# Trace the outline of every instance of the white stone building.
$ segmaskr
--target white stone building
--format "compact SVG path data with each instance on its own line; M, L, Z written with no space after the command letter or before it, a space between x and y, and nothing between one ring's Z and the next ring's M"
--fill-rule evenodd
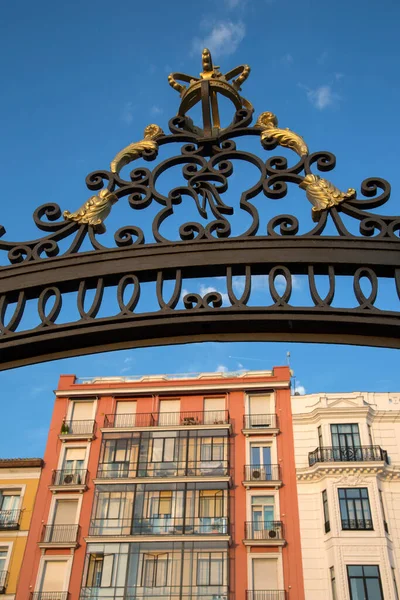
M319 394L292 397L293 422L299 503L301 537L306 600L400 600L400 393L355 393Z

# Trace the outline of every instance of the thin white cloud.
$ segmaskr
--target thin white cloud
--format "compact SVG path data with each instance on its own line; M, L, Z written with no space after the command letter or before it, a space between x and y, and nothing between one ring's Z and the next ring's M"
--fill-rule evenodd
M323 110L337 103L338 100L340 100L340 96L334 92L330 85L325 85L312 89L307 89L307 96L312 105L319 110Z
M269 290L269 283L267 275L258 275L252 276L251 285L251 292L259 292L265 290L265 291ZM238 276L233 278L232 286L236 294L240 294L244 292L245 278L241 276ZM278 275L275 279L275 285L278 291L283 291L286 286L286 281L283 275ZM296 275L292 275L292 289L296 290L302 288L302 283L300 278Z
M160 107L156 105L153 105L150 111L152 115L159 115L163 113L163 109Z
M294 392L297 395L302 395L306 394L306 390L304 386L299 384L301 383L298 381L296 381Z
M218 56L230 55L234 53L246 35L246 28L243 22L239 21L236 23L230 20L218 22L213 24L211 30L202 38L197 37L192 40L192 55L202 51L205 47L210 49L211 52Z
M228 370L229 370L227 366L223 365L218 365L216 369L216 372L228 372Z
M122 121L129 125L130 124L132 123L134 116L134 106L132 102L128 102L124 105L121 116Z
M293 56L289 53L287 53L281 57L281 63L285 65L289 65L293 64L294 60Z

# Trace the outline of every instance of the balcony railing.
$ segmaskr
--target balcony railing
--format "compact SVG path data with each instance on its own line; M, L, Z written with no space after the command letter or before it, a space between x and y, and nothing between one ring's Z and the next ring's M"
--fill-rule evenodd
M230 423L228 410L217 410L215 411L190 411L166 413L160 413L156 412L152 413L122 414L109 414L105 416L104 427L109 428L151 427L164 426L183 426L188 427L198 425L221 425Z
M147 600L154 600L160 598L171 600L178 600L182 599L193 600L229 600L230 596L227 586L223 585L209 586L210 585L198 586L191 586L193 587L181 586L137 587L120 587L110 588L88 587L81 588L80 600L95 600L99 599L110 600L138 600L144 598ZM281 600L281 597L276 597Z
M280 465L245 465L244 470L244 477L245 481L252 481L256 482L263 481L275 481L280 480Z
M244 416L244 429L266 429L270 428L273 429L278 427L277 418L277 414L249 414Z
M283 540L283 525L281 521L251 521L245 523L245 538L249 540Z
M205 476L212 477L226 476L229 475L229 470L228 461L222 460L215 461L177 462L152 462L136 465L128 462L100 463L98 469L97 477L102 479L123 478L169 477Z
M4 571L0 571L0 593L3 594L5 593L7 584L8 576L8 572L3 570Z
M12 530L19 529L21 510L19 509L14 509L12 510L0 510L0 530Z
M387 451L383 450L380 446L362 446L358 447L349 447L345 448L337 447L317 447L314 451L309 453L309 467L319 462L355 462L378 461L383 461L388 463L388 458Z
M95 536L118 535L207 535L227 535L229 532L229 526L228 519L223 517L184 518L163 516L139 519L95 519L91 521L89 535Z
M342 525L342 530L373 530L373 524L372 519L353 519L343 520L341 521Z
M52 480L52 485L64 486L68 489L68 486L86 485L88 471L85 469L73 470L66 469L62 470L57 470L53 471Z
M69 596L69 592L50 591L52 592L32 592L30 595L30 600L68 600L70 595Z
M41 539L41 543L65 544L69 545L77 542L78 538L79 530L79 525L44 525L42 531Z
M287 596L286 591L282 590L246 590L246 600L286 600Z
M95 427L96 423L94 420L72 420L68 421L64 421L61 428L60 435L93 435L95 431Z

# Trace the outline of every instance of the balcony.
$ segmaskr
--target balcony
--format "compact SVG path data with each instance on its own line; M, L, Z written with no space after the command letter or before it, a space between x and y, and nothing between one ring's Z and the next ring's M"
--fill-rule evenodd
M271 486L276 487L280 487L282 484L280 473L280 465L245 465L244 470L244 479L243 483L246 488L253 487L266 487Z
M242 432L247 436L257 434L271 434L276 435L279 431L278 419L276 414L249 414L243 416L243 428Z
M78 539L80 531L79 525L44 525L42 531L41 539L39 543L39 547L44 548L76 548L78 545Z
M352 519L346 520L342 519L341 524L342 522L342 530L373 530L373 524L372 519Z
M148 462L137 465L128 462L112 463L100 463L98 468L97 479L103 479L134 478L158 478L162 479L182 477L197 477L213 479L229 478L230 472L227 460L218 460L218 461L158 462Z
M90 441L94 439L95 435L96 422L93 420L71 420L69 421L64 421L61 427L59 437L62 441L84 439Z
M219 410L215 411L190 411L167 413L160 413L156 412L152 413L122 414L110 414L105 416L104 425L105 428L127 429L138 429L151 427L174 428L184 429L190 427L213 428L225 428L230 425L229 411L225 410Z
M117 587L113 588L85 587L81 588L80 600L141 600L142 598L146 600L155 600L161 598L168 600L229 600L230 596L227 586L223 585L218 586L197 586L193 585L193 587L179 586L164 586L147 588L143 587ZM280 596L276 597L281 600Z
M245 534L244 545L250 545L273 546L278 545L282 546L286 544L283 538L283 523L280 521L251 521L245 523Z
M4 594L6 593L6 589L8 577L8 572L6 571L0 571L0 594Z
M87 488L87 483L88 471L84 469L75 470L66 469L62 470L54 470L52 476L52 481L49 489L53 491L85 491Z
M312 466L317 463L328 462L376 462L376 461L388 463L388 458L387 451L383 450L380 446L362 446L358 447L350 447L346 448L336 447L317 447L314 451L309 453L309 466Z
M246 600L286 600L287 596L286 591L282 590L246 590Z
M132 519L96 519L91 521L89 532L89 536L189 536L229 536L229 525L227 517L207 517L197 518L165 517L150 517L152 518Z
M12 510L0 510L0 530L18 530L20 525L20 521L21 509L14 509Z
M31 592L30 595L30 600L69 600L70 594L69 596L69 592L61 592L53 591L51 592Z

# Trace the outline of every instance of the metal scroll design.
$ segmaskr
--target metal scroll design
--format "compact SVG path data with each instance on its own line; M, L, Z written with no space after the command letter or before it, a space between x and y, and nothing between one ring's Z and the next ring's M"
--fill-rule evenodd
M372 238L399 242L400 216L385 216L370 212L386 203L390 196L390 185L386 180L374 177L361 182L362 199L343 194L341 205L326 204L327 209L318 213L315 226L307 232L299 234L299 221L295 215L283 214L272 218L267 225L266 232L259 231L259 213L252 199L262 193L267 199L280 199L287 195L290 185L304 187L315 169L321 172L331 171L335 167L336 159L330 152L316 152L303 157L290 167L284 157L274 156L265 161L263 157L238 149L234 139L247 135L260 136L260 127L250 127L252 112L242 108L236 114L232 125L215 138L205 139L192 132L188 117L174 117L169 124L171 134L158 137L158 146L175 143L180 144L180 154L163 161L152 170L141 167L132 170L128 180L113 172L104 170L91 173L86 178L87 188L105 197L106 190L112 195L112 203L127 198L130 207L135 211L143 211L153 204L159 209L152 223L152 239L146 239L143 230L137 225L122 226L114 235L115 246L121 248L151 244L214 240L220 238L243 239L255 236L315 238L323 234L330 216L333 222L339 238ZM93 252L108 250L101 238L102 229L89 223L82 223L61 219L62 209L55 203L39 206L33 214L35 226L47 235L28 241L8 241L4 239L5 229L1 228L0 251L3 255L2 265L33 262L55 257L79 253L85 239L89 240ZM249 188L241 192L239 208L251 216L251 225L240 236L232 236L230 218L234 208L223 201L223 194L227 191L235 160L253 164L259 171L258 180ZM207 225L197 222L183 222L179 229L179 239L169 239L161 233L162 225L174 212L174 208L184 200L193 202L201 218L210 220ZM180 167L186 184L172 189L166 196L158 190L158 180L163 173L176 166ZM359 234L351 233L346 226L343 214L359 222ZM157 152L149 150L145 158L150 161L155 159ZM67 241L67 247L61 252L59 243L62 239ZM270 138L270 148L276 147L276 139ZM264 138L263 146L268 149L268 138Z

